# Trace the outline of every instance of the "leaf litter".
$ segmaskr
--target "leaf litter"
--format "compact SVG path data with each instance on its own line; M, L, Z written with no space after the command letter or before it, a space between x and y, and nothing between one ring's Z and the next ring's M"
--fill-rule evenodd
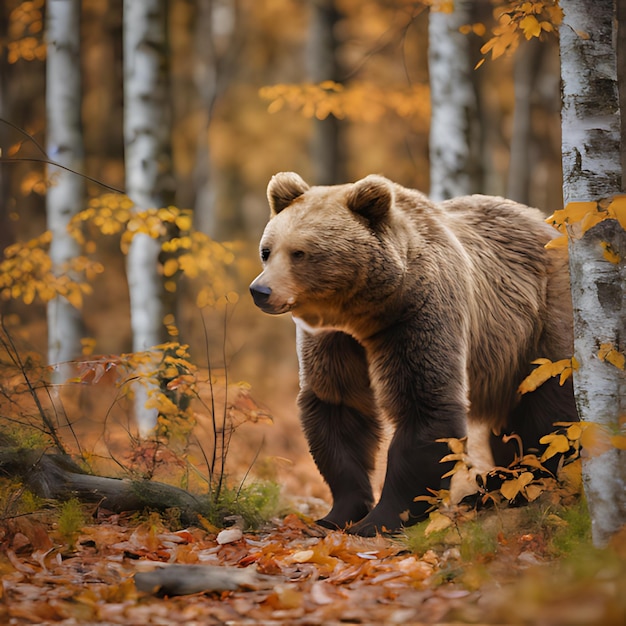
M406 538L363 538L321 528L293 513L257 531L232 535L232 541L219 543L219 533L197 528L187 528L173 532L154 514L140 522L121 515L105 515L82 528L71 549L60 541L44 512L8 521L2 525L0 557L0 624L235 624L258 623L312 624L365 623L370 624L473 623L623 624L626 613L626 534L612 547L617 560L584 567L597 569L586 577L556 570L544 537L537 532L499 533L496 545L462 557L463 547L448 541L420 551L407 548ZM485 529L496 515L492 510L485 519Z

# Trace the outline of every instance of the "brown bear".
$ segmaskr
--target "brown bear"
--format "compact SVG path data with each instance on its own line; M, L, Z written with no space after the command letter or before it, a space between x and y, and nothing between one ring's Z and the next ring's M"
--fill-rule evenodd
M275 174L267 188L271 215L259 245L263 271L249 286L256 305L269 314L291 313L296 323L300 376L299 411L311 453L333 496L332 510L318 523L363 535L395 530L424 518L429 505L414 498L442 487L441 477L450 467L440 462L449 449L440 439L468 437L468 448L480 464L506 463L514 453L493 433L518 432L527 449L538 447L541 436L552 431L554 422L578 420L570 380L561 387L555 378L521 398L517 388L536 358L561 359L572 355L572 318L567 261L560 252L544 248L556 231L546 224L539 211L502 198L474 195L434 204L423 194L373 174L353 184L309 187L296 173ZM386 474L380 498L375 507L370 477L382 433L382 415L396 428L389 446Z

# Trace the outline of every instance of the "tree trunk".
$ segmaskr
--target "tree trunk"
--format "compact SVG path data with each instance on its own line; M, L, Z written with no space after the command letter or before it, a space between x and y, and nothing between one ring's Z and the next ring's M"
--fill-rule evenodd
M531 147L533 142L532 123L532 98L541 61L541 57L544 43L534 39L525 43L522 48L518 50L515 61L514 78L515 102L513 118L508 182L507 187L507 197L523 204L528 204L530 200L531 170Z
M452 14L431 10L429 20L429 65L431 96L430 162L430 195L433 200L438 201L475 192L475 175L477 159L475 154L473 137L474 133L473 122L477 117L476 95L472 81L472 70L469 38L458 31L460 27L471 22L472 1L466 0L456 0Z
M339 82L341 78L341 71L337 54L338 45L335 35L336 26L340 16L334 0L315 0L310 3L312 12L310 22L307 56L310 80L314 83L329 81ZM311 157L314 184L329 185L345 182L346 175L341 147L341 125L344 123L331 114L323 120L314 119L313 135L311 146Z
M560 29L561 69L563 89L562 122L563 193L565 204L578 201L599 201L621 192L620 121L613 28L615 15L613 3L593 0L563 0L564 21ZM622 353L626 353L626 267L626 237L617 220L605 220L589 230L581 238L573 236L576 224L570 228L570 265L574 318L575 354L579 367L574 376L576 400L581 419L601 426L613 434L620 431L620 419L626 412L626 384L623 370L597 357L601 344L608 344ZM612 534L626 522L626 451L612 448L604 453L586 457L583 464L583 480L592 521L593 542L598 546L605 545ZM604 253L603 242L611 245L620 260L611 263Z
M84 160L81 121L81 91L79 46L80 36L80 0L51 0L47 6L47 74L46 97L47 123L47 150L50 157L59 163L79 173L84 170ZM81 254L80 245L68 234L67 227L70 219L83 208L85 193L84 178L70 172L49 166L49 174L53 183L47 194L47 215L48 227L53 236L50 248L50 255L55 273L65 273L67 262ZM65 298L58 296L48 303L48 363L53 364L73 360L81 354L81 338L85 335L81 312ZM64 379L62 367L57 373L57 378Z
M138 210L168 206L172 193L171 158L170 151L166 51L167 0L124 0L124 126L126 191ZM159 257L161 250L161 241L139 233L133 239L127 258L127 274L129 286L131 323L134 351L145 351L167 339L163 319L173 308L172 298L166 291L159 270ZM156 412L145 410L145 390L137 384L135 410L140 433L146 435L156 423Z

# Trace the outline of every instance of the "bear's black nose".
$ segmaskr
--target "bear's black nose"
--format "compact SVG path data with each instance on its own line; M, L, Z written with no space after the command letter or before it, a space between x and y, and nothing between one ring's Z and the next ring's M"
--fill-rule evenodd
M268 302L270 296L272 292L271 288L262 285L258 285L258 286L253 283L250 287L250 291L253 298L254 302L257 306L262 308L266 306Z

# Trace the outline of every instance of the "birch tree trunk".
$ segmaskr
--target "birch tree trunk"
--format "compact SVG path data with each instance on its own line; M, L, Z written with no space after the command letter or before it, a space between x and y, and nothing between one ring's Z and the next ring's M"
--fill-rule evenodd
M50 0L47 5L47 56L46 77L47 149L50 158L77 172L83 171L84 160L81 121L81 87L79 54L80 26L80 0ZM67 171L50 165L48 173L54 183L47 192L46 205L48 228L53 234L50 250L50 255L55 273L66 271L66 264L81 253L78 243L68 234L67 227L71 218L83 208L85 189L84 178ZM48 362L52 364L70 361L81 354L81 339L84 335L84 331L81 312L64 297L57 297L48 303ZM64 367L60 366L54 377L60 381L64 378Z
M477 119L477 104L472 79L471 53L468 37L459 32L460 27L471 22L472 1L468 0L455 0L453 13L445 13L431 10L429 20L429 64L431 99L430 156L430 195L433 200L438 201L474 192L474 175L477 159L473 151L473 121Z
M124 129L126 184L127 193L139 211L168 205L167 185L171 183L171 169L166 61L166 0L124 0L123 40L124 60ZM133 239L127 258L127 274L129 286L133 348L134 352L145 351L167 339L163 319L171 310L171 299L166 292L159 270L160 241L145 234L138 234ZM156 423L156 412L145 410L144 390L136 385L136 417L141 435L147 434Z
M614 2L591 0L561 0L564 18L560 31L561 71L563 88L562 117L563 191L565 205L575 201L597 202L621 192L622 170L620 159L620 119L613 29L615 16ZM570 227L570 267L574 314L575 356L580 366L574 377L576 400L581 419L597 424L612 434L620 432L620 416L626 415L626 383L624 370L598 357L601 344L609 344L623 354L626 350L626 233L616 220L604 220L580 237L575 237L576 224ZM593 543L601 547L626 521L626 451L612 447L604 453L587 456L583 463L583 481L592 521ZM603 243L608 243L618 256L616 262L608 261Z

